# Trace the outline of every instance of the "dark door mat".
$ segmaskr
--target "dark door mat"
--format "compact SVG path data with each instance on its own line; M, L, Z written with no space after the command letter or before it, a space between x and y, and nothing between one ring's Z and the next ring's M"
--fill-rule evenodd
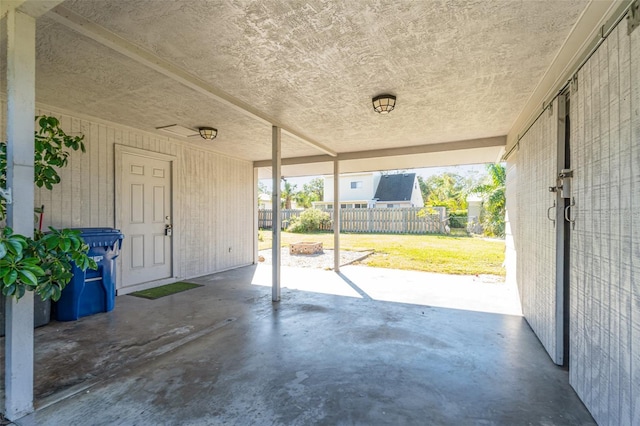
M131 293L129 295L153 300L170 295L188 290L194 288L204 286L200 284L189 283L185 282L178 282L153 288L139 291Z

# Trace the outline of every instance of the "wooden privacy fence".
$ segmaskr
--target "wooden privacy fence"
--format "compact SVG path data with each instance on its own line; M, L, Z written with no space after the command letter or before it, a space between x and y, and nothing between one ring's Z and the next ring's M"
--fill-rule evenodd
M395 233L412 234L445 233L445 218L443 214L434 214L422 217L417 216L420 208L341 208L340 213L340 230L345 232L364 233ZM264 229L271 229L273 213L271 209L260 209L258 217L258 227ZM299 216L304 210L282 210L282 229L286 229L291 218ZM323 210L331 215L332 223L324 230L333 230L333 210Z
M258 224L259 228L264 229L271 229L272 225L273 215L273 209L259 209L258 220ZM286 229L291 218L293 217L297 217L305 210L287 209L281 210L281 215L282 229Z

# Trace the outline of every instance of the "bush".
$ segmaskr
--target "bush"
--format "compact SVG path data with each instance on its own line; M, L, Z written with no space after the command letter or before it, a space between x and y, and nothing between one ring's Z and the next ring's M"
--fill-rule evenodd
M468 219L468 210L454 210L449 213L449 224L451 228L458 228L462 229L466 228Z
M287 231L297 233L305 233L323 230L332 222L329 213L313 208L304 211L297 217L291 217L287 230Z

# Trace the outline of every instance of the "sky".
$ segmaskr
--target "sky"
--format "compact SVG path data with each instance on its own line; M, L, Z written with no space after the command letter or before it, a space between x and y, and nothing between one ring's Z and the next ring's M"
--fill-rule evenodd
M486 168L484 164L476 164L474 165L463 165L455 166L437 167L413 169L402 169L401 171L410 173L414 172L424 178L428 178L429 176L441 174L447 172L458 174L464 176L470 175L481 176L486 174ZM286 179L289 183L296 185L298 190L302 189L303 185L320 176L307 176L305 177L291 177ZM270 189L271 187L271 179L262 179L259 181ZM388 171L391 173L394 171Z

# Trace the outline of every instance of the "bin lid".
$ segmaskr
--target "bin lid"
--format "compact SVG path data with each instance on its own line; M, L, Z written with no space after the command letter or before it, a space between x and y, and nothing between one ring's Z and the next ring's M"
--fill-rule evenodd
M117 242L121 245L124 235L117 229L105 227L103 228L94 227L92 228L70 228L80 232L83 239L89 247L113 247Z

